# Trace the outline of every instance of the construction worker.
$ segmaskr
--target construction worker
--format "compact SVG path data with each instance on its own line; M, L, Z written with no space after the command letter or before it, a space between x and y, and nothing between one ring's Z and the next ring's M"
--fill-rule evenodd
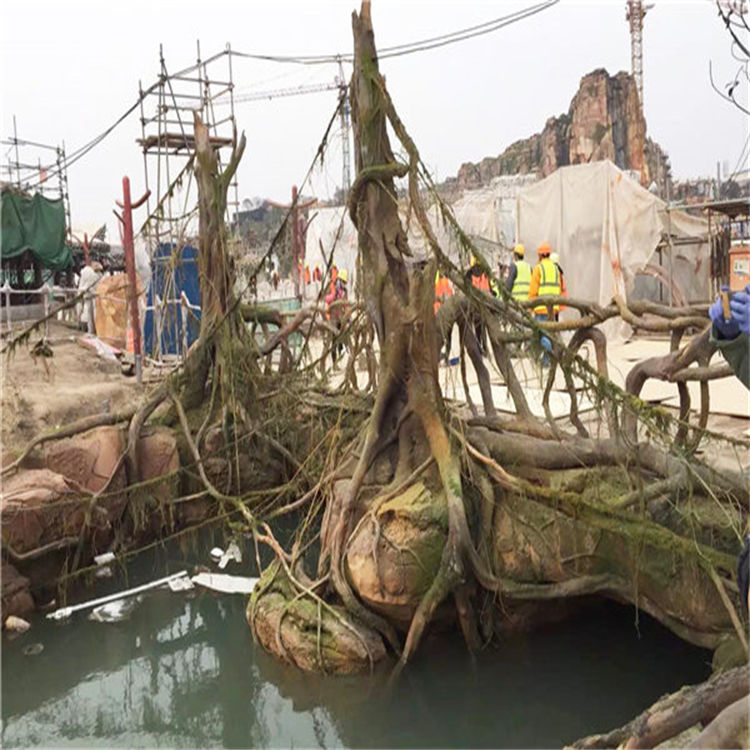
M339 273L337 269L337 278L335 283L333 292L329 293L325 299L328 309L328 316L330 321L338 331L334 336L331 352L332 359L334 366L339 356L343 352L345 348L341 333L342 327L342 322L346 312L346 306L343 301L333 306L334 302L348 300L348 274L346 269L342 269Z
M311 281L311 276L309 266L309 264L305 263L304 270L304 281L305 285L309 285Z
M550 255L551 262L554 263L558 270L560 277L560 292L561 296L566 297L568 296L565 280L564 272L560 265L560 260L558 252L552 252ZM559 321L559 312L567 308L564 304L559 306L559 311L554 313L554 319Z
M529 296L530 284L532 272L530 265L525 260L525 249L524 245L519 243L514 246L513 254L514 258L509 267L508 274L506 281L506 287L514 299L521 300L526 300Z
M732 293L729 302L729 319L725 317L722 298L720 294L714 303L709 309L709 316L712 322L710 340L720 351L739 379L750 390L750 284L742 291ZM723 286L721 292L729 294L729 287Z
M322 281L322 272L319 264L316 264L313 271L313 281L318 282Z
M472 254L469 268L466 275L474 287L485 292L490 293L490 284L487 276L479 265L477 258Z
M465 277L477 289L488 294L495 296L490 287L490 282L488 277L480 265L476 256L472 253L469 268L466 272ZM486 352L485 340L486 336L485 327L479 316L475 324L475 333L479 346L480 351L483 356Z
M449 279L441 274L438 269L435 279L435 291L434 312L436 316L441 305L449 298L453 295L454 291ZM450 358L450 354L451 338L453 326L451 324L451 329L447 332L445 347L445 353L440 355L448 362Z
M335 263L331 266L331 273L329 285L329 295L334 295L335 293L338 276L338 269Z
M540 296L559 296L561 291L560 286L560 276L557 266L550 260L551 248L547 242L542 242L537 248L538 262L532 272L529 293L529 299L535 299ZM548 337L542 335L541 342L542 347L545 351L542 358L542 366L549 366L549 353L552 349L551 342ZM545 321L549 319L549 313L546 305L541 305L533 308L535 318L540 321ZM552 308L553 318L559 311L559 303Z
M449 297L453 295L453 288L448 278L440 274L439 269L436 273L435 282L435 294L434 311L436 315L437 312L442 303L446 301Z
M538 262L532 272L529 291L529 299L534 299L540 296L559 296L561 292L560 275L558 268L550 259L551 249L548 243L542 242L538 248ZM548 312L546 305L541 305L533 308L534 315L541 320L547 320ZM559 312L559 304L553 306L553 312Z

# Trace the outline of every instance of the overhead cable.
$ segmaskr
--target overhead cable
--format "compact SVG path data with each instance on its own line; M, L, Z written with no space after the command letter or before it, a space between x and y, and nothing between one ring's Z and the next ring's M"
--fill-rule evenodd
M560 0L545 0L539 3L489 21L452 32L408 43L381 48L377 58L382 59L407 55L453 44L490 33L539 13L557 4ZM183 76L225 55L255 60L308 65L337 63L342 62L353 63L353 53L322 55L270 55L237 51L228 46L221 52L172 74L168 78ZM141 93L137 99L116 121L100 134L67 156L62 163L48 171L45 179L55 176L79 160L105 139L108 135L139 107L141 101L157 87L157 82ZM44 180L40 176L40 180L26 185L28 189L38 188Z
M539 3L480 24L445 34L412 42L380 48L377 56L379 60L433 49L490 33L543 11L557 4L560 0L545 0ZM263 61L310 65L342 62L353 63L353 53L342 53L323 55L276 55L256 53L247 53L236 50L229 50L232 56Z

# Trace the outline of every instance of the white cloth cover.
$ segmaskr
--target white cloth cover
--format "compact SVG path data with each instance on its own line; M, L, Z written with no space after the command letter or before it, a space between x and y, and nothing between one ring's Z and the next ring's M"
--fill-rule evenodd
M616 293L626 298L634 293L637 272L648 264L657 264L656 250L670 222L673 238L693 238L693 242L674 246L673 279L686 301L706 300L709 293L707 253L707 222L676 210L667 213L665 203L631 179L609 160L588 164L563 167L536 184L526 188L517 198L517 236L526 246L528 260L533 263L536 259L535 248L545 240L559 255L570 296L607 305ZM662 261L667 277L669 273L668 250L663 248Z

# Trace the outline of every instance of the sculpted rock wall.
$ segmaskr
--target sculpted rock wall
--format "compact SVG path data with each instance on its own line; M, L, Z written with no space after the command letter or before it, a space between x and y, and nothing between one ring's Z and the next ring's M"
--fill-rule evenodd
M513 143L497 157L488 157L476 164L467 162L461 166L455 181L457 188L474 188L486 184L494 177L502 175L537 172L544 178L561 166L609 159L622 169L640 172L642 184L649 185L659 165L668 165L668 160L662 150L651 140L647 146L645 118L641 114L635 82L630 74L622 71L611 77L605 69L598 69L582 77L578 90L571 102L568 112L548 119L541 133Z

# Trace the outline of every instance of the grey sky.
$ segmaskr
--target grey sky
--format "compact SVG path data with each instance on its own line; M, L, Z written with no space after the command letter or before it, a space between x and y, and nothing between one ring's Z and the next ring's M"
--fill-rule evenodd
M255 2L78 1L1 0L2 136L12 134L12 114L17 115L20 137L54 143L64 140L69 151L88 141L112 123L137 98L139 78L147 86L157 78L159 42L163 43L167 68L174 70L194 63L198 38L204 57L222 50L227 42L241 51L283 54L313 54L351 51L351 12L359 2L259 0ZM630 42L624 0L562 0L556 7L498 32L440 49L383 61L381 67L398 110L425 160L441 179L455 173L462 162L500 153L510 142L541 130L547 117L566 111L583 75L600 66L611 72L630 69ZM712 92L708 78L709 59L720 82L728 81L736 69L727 36L711 0L656 0L644 26L644 93L648 133L668 151L677 178L715 175L717 160L734 168L749 132L747 118ZM336 91L241 105L237 109L239 127L247 132L248 148L239 172L240 197L259 196L288 200L292 183L301 181L336 103ZM143 161L135 139L141 132L136 114L69 171L73 221L106 222L114 232L112 210L124 173L130 176L135 196L143 190ZM372 0L376 42L384 47L458 29L528 6L532 1ZM234 79L237 90L275 88L334 80L335 65L307 67L235 60ZM340 179L339 145L335 142L316 189L333 191Z

